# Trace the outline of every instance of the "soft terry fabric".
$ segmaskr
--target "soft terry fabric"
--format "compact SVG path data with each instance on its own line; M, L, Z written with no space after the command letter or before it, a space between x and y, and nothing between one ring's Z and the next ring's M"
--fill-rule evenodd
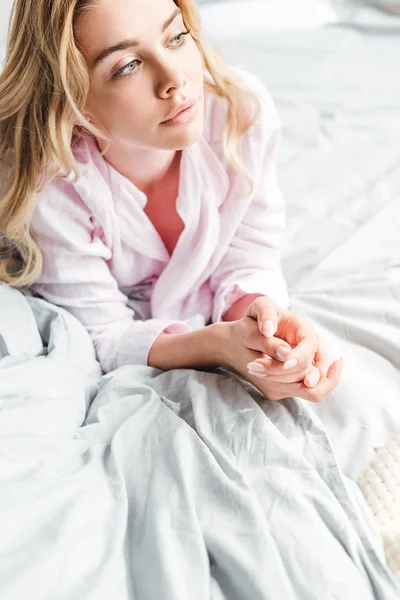
M20 292L0 286L0 324L0 600L111 600L323 600L398 600L398 594L384 562L381 542L371 528L355 484L342 476L324 429L308 403L293 398L280 403L263 402L256 389L225 370L207 373L185 368L164 372L144 366L125 366L103 377L95 389L97 365L87 331L72 315L36 298L24 298ZM86 401L94 395L85 423Z
M44 253L44 268L40 278L32 288L50 302L64 307L80 319L90 333L103 368L107 372L126 364L147 364L149 349L161 331L182 332L191 330L190 320L198 314L205 323L219 321L227 307L246 293L267 294L283 307L288 306L288 292L280 267L280 242L284 229L284 206L276 175L276 157L280 135L280 125L275 107L267 90L252 76L242 74L260 97L261 111L257 121L243 140L241 151L245 166L254 174L255 186L251 196L245 178L228 166L222 154L222 136L226 110L226 102L208 94L205 109L205 132L202 138L183 152L177 210L186 226L171 257L155 228L143 210L146 203L146 196L103 159L93 138L85 137L75 151L82 176L74 184L58 178L37 195L31 227Z

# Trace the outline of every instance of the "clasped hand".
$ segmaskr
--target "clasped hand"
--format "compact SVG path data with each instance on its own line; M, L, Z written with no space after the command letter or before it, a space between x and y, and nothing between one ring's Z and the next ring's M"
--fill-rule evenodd
M307 317L301 316L282 309L269 297L262 296L255 299L246 310L244 318L232 323L233 343L231 347L229 363L271 400L278 400L288 397L299 397L312 402L319 402L339 384L343 366L343 360L339 359L329 364L312 320Z

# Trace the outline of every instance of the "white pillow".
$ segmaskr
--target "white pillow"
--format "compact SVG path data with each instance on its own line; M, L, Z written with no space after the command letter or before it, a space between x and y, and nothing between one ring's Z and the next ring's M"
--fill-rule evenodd
M338 16L330 0L270 0L232 0L225 2L210 2L200 6L200 12L204 29L213 38L217 40L233 38L237 39L243 36L254 35L290 30L314 28L338 22Z

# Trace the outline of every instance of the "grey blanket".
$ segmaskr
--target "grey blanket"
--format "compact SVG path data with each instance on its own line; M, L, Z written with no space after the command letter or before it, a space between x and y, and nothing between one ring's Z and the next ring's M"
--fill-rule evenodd
M342 475L322 424L306 402L294 398L275 404L265 400L254 387L225 368L210 372L183 369L166 372L141 366L124 367L102 378L87 331L70 314L38 299L0 285L0 600L110 600L198 600L328 600L395 600L399 595L385 565L381 544L355 484Z

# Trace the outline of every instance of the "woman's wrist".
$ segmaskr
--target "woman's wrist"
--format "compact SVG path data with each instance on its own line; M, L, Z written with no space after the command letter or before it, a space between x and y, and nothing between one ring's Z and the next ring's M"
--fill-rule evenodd
M255 294L245 294L233 304L230 307L223 315L222 320L225 322L238 320L243 318L245 312L249 306L254 300L263 294L253 293Z
M214 368L227 365L227 354L226 349L229 342L229 323L215 323L197 330L179 334L162 333L153 343L148 354L148 365L163 370L169 370L179 368L188 368L201 369Z

